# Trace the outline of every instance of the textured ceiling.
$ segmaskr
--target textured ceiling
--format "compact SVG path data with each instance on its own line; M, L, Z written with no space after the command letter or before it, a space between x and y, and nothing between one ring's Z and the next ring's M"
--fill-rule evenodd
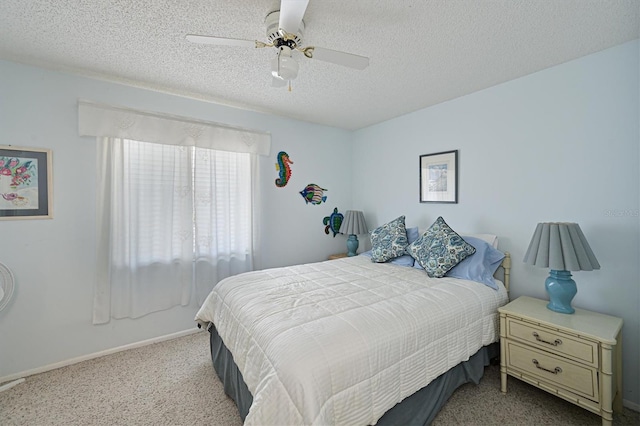
M186 42L185 35L190 33L266 41L264 18L269 12L279 9L279 0L1 0L0 5L0 58L45 67L239 107L347 129L357 129L470 93L638 38L640 34L640 0L310 0L304 19L306 26L303 43L370 57L370 67L360 71L298 56L300 69L291 91L271 86L269 62L276 52L273 48L262 49L200 45Z

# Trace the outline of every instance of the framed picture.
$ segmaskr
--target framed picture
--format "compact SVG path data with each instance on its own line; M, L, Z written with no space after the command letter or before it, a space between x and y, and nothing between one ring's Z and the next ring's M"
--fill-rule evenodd
M0 146L0 220L23 219L46 219L52 217L52 166L51 151L44 149L9 146Z
M419 159L420 181L420 202L426 203L430 202L439 203L458 203L458 150L449 151L431 154L421 155Z

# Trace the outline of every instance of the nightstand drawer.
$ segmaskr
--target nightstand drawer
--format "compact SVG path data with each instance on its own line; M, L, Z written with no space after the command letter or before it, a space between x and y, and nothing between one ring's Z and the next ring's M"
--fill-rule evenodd
M550 351L556 354L568 357L580 362L585 362L594 367L598 368L598 344L563 333L559 331L520 321L513 318L507 318L507 337L523 341L534 345L544 350Z
M507 368L515 368L523 373L555 385L596 402L599 402L597 369L572 362L564 358L510 341L506 341L508 363Z

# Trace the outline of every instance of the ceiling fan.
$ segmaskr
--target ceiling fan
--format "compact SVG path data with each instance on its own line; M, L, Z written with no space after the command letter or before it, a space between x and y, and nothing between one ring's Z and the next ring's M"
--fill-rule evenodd
M190 34L186 36L186 40L195 43L239 47L253 47L257 48L276 47L276 57L271 60L272 85L277 87L288 85L291 91L291 81L297 77L299 66L293 55L294 51L300 52L307 58L328 62L360 70L365 69L369 64L369 58L362 56L339 51L312 46L302 47L302 39L305 26L303 19L309 0L281 0L280 10L274 11L268 14L265 19L267 43L259 41Z

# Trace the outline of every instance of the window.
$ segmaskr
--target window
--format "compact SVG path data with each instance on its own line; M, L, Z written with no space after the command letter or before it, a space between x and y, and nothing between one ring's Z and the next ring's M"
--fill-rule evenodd
M140 111L82 100L78 101L79 135L97 137L98 148L97 195L97 274L95 286L93 320L95 324L108 322L110 318L135 317L195 301L201 304L214 285L223 278L259 267L258 197L257 184L259 155L269 156L271 138L269 134L194 119Z
M114 221L114 233L121 238L122 250L115 261L122 266L132 266L136 264L170 263L178 257L186 256L214 259L222 258L228 260L235 256L245 257L251 250L251 194L249 154L228 152L201 148L157 144L128 140L123 140L122 160L124 165L122 175L122 204L119 208L123 221ZM183 253L182 245L190 241L191 253Z
M252 196L251 155L196 147L160 144L115 138L102 138L100 146L102 170L99 177L101 202L104 215L101 228L106 230L99 245L105 245L103 252L107 259L105 278L110 296L110 316L116 318L135 317L181 305L188 305L194 297L201 304L214 285L224 277L252 269Z

